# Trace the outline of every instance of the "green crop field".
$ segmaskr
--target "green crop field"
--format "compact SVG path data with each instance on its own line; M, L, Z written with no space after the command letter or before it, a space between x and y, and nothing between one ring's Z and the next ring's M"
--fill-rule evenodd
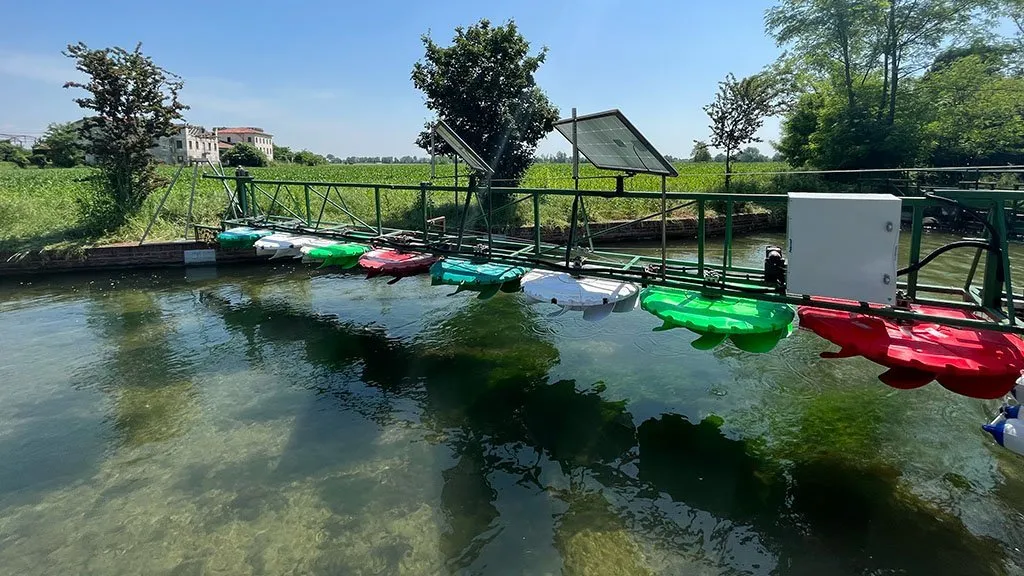
M122 228L100 236L86 234L82 229L79 200L89 192L91 168L53 169L18 169L8 165L0 165L0 250L18 250L66 244L99 243L138 240L154 211L162 192L149 198L140 214L133 216ZM278 165L250 170L255 178L323 182L349 182L412 185L431 180L430 165L336 165L321 166ZM152 239L180 238L184 232L191 181L191 173L183 173L169 198L151 234ZM668 180L669 191L713 192L723 190L725 166L716 163L684 164L677 165L680 176ZM586 207L592 221L624 219L646 215L658 209L658 200L617 199L588 199ZM193 211L196 223L217 224L227 201L223 185L217 180L199 179ZM521 186L540 188L572 188L571 166L563 164L537 164L531 168ZM408 222L417 209L416 192L382 191L382 203L385 221L392 224ZM791 178L761 175L739 176L733 178L732 190L740 192L775 192L793 183ZM541 218L545 225L563 225L569 220L572 198L567 196L542 197ZM369 218L373 215L372 193L350 189L342 191L360 217ZM613 189L615 180L588 178L602 173L588 165L581 168L581 187L588 189ZM438 193L431 198L431 215L454 214L453 196ZM660 178L648 176L638 176L627 180L628 190L660 190ZM736 164L734 172L768 172L785 170L785 165L773 163ZM452 185L453 166L438 165L434 182L439 185ZM518 221L532 221L532 203L524 202L516 206ZM164 166L161 171L169 180L175 169ZM292 193L301 195L301 187L292 187Z

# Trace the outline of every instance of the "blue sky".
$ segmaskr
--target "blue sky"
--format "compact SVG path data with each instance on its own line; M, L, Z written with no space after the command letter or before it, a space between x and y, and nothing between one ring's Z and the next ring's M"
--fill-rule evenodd
M718 83L729 71L739 76L755 73L780 53L763 29L763 15L771 0L669 2L592 0L585 2L518 1L376 2L131 2L59 0L55 2L13 2L4 8L5 20L0 41L0 133L41 133L49 122L73 120L83 115L61 83L77 76L71 61L60 54L65 45L81 40L92 47L143 45L143 50L159 64L184 78L188 121L199 125L258 125L275 135L275 143L337 156L422 154L412 142L429 114L409 78L412 64L423 55L420 35L429 31L434 40L447 45L456 25L469 25L484 16L499 24L513 17L534 48L549 47L548 59L539 72L537 80L565 117L574 105L581 114L619 107L663 154L688 156L694 139L708 137L707 118L701 107L712 100ZM569 151L568 143L555 134L542 143L540 152ZM778 134L778 121L770 118L761 132L763 151Z

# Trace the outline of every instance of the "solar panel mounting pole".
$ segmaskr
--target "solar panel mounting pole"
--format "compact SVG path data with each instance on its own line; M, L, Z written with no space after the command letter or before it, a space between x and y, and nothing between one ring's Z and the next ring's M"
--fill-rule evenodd
M666 278L666 260L667 244L666 240L667 208L667 176L662 174L661 181L661 243L661 275L663 282Z
M571 254L572 248L575 243L575 236L580 198L579 193L579 154L577 136L577 123L576 125L577 112L575 106L572 110L572 149L573 153L572 168L572 174L574 182L574 189L577 193L574 197L571 218L569 240L566 250L565 266L568 267L571 259Z
M431 155L430 159L431 167L431 178L432 182L436 177L435 150L435 129L432 128L430 134L430 151ZM456 202L457 205L457 199Z

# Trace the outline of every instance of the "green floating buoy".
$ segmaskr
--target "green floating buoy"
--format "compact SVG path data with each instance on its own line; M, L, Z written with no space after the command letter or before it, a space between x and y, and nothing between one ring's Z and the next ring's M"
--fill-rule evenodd
M739 349L749 352L758 353L771 351L780 340L792 333L795 314L790 305L726 296L717 297L707 296L698 291L659 287L648 287L640 293L640 307L656 316L665 323L654 330L665 330L678 327L686 328L701 336L691 344L697 349L708 350L720 344L728 337Z
M248 228L249 227L235 227L227 230L218 234L217 240L220 245L225 248L252 248L257 240L270 235L274 232L269 230Z
M355 267L358 263L360 257L370 249L360 244L350 243L340 243L324 246L315 246L311 247L307 250L303 247L302 252L308 259L316 261L322 261L321 267L332 266L339 266L344 269L349 269Z
M475 262L463 259L447 258L435 262L430 269L432 285L451 285L459 287L453 294L468 290L478 292L478 298L483 299L490 298L500 291L507 292L516 292L520 290L519 279L527 272L526 268L490 262Z

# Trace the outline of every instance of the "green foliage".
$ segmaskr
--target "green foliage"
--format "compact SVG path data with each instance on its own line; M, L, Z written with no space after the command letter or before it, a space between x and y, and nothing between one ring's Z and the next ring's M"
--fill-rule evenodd
M16 146L8 140L4 140L0 142L0 162L9 162L20 168L24 168L29 165L29 161L27 153L23 148Z
M1010 61L1011 46L985 44L974 39L987 23L984 14L998 6L991 0L782 0L766 13L766 27L780 45L793 50L787 61L800 63L808 72L804 93L786 115L777 148L792 166L808 166L823 169L887 168L930 163L946 165L1009 157L1016 137L1012 98L1001 98L997 94L1014 88L1007 77L996 78ZM965 60L975 63L969 67L959 63ZM914 74L927 69L923 77Z
M427 107L452 127L495 171L493 178L507 184L520 181L531 163L539 140L547 133L559 113L536 83L534 75L546 58L546 48L534 56L529 56L530 46L513 21L493 28L488 20L483 19L468 28L457 27L450 47L440 47L426 34L422 38L425 50L424 59L414 64L411 76L414 86L425 94ZM430 152L429 123L417 140L417 145ZM451 154L439 137L435 142L436 154Z
M268 162L266 155L261 151L250 144L244 143L237 143L232 148L220 154L222 163L229 166L250 167L260 167L267 166Z
M697 163L713 161L709 149L708 144L705 142L700 140L696 140L691 153L691 161Z
M768 162L769 158L760 152L760 150L756 147L750 146L745 148L739 153L736 155L735 160L738 162Z
M41 152L37 152L28 157L28 162L34 166L38 168L45 168L49 162L47 154Z
M323 156L314 153L307 150L303 150L293 155L293 162L299 164L307 166L314 166L326 164L328 163L327 159Z
M930 161L936 165L977 165L1013 163L1024 150L1024 111L1020 96L1024 91L1024 78L1006 75L999 64L994 63L990 53L974 53L945 62L924 77L920 87L922 98L930 104L931 113L924 127Z
M157 65L141 52L141 43L132 52L122 48L90 49L83 43L69 45L63 54L75 60L77 69L90 77L88 83L66 82L64 88L79 88L88 92L89 96L73 100L82 108L94 111L95 115L85 118L82 127L83 136L88 136L88 151L94 155L99 169L96 180L100 186L96 194L85 202L94 226L101 229L112 229L123 224L126 218L138 211L147 197L162 184L155 171L156 163L150 151L156 138L172 135L175 131L174 123L182 117L181 112L188 108L178 101L178 94L183 85L180 79Z
M273 145L274 162L289 163L293 162L294 153L292 151L289 147L283 146Z
M761 141L755 134L762 126L765 118L778 112L783 105L783 94L768 75L754 75L738 81L731 73L720 84L715 100L704 108L711 121L711 144L725 151L726 172L729 172L733 153L744 144ZM728 175L724 185L729 186Z
M95 192L90 183L96 169L79 167L70 169L26 170L0 170L0 215L6 224L0 226L0 250L39 247L68 240L104 242L138 241L162 195L152 194L137 213L128 217L120 227L103 232L88 228L89 218L82 206L94 200ZM334 164L315 166L282 164L249 169L254 178L305 181L374 183L415 186L430 179L430 164ZM784 170L780 164L737 164L731 188L740 193L826 190L817 178L807 175L762 176L742 172ZM681 176L668 179L669 191L713 192L724 190L724 165L720 163L682 163L675 165ZM176 183L150 236L154 240L179 238L185 225L191 181L185 174ZM638 218L659 210L659 199L595 198L586 200L587 213L594 221ZM225 205L224 189L218 180L200 179L197 183L193 223L219 224ZM419 210L418 192L381 190L383 216L386 222L408 222ZM570 164L534 164L523 179L523 186L539 188L572 188ZM571 210L572 196L542 197L541 218L545 225L567 225ZM340 188L348 206L367 223L374 221L373 190ZM431 195L429 216L454 215L454 197L438 193ZM660 190L660 177L639 175L626 181L630 190ZM283 190L278 198L304 215L305 208L301 189ZM437 166L437 184L451 185L454 166L447 164ZM580 182L584 189L612 189L613 180L588 178ZM532 203L523 201L515 206L518 221L532 222ZM158 166L158 175L168 180L176 168L172 166ZM602 172L586 164L581 167L582 176L596 176ZM331 214L332 218L347 222L347 215ZM673 215L686 216L685 209ZM459 184L467 183L463 175Z
M79 127L74 123L51 123L47 129L39 144L46 149L45 156L53 167L66 168L73 167L84 162L84 154Z

